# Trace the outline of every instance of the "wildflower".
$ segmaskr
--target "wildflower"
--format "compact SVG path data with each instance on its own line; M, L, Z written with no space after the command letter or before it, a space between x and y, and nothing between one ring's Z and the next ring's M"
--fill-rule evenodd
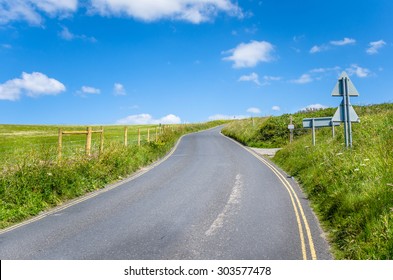
M49 172L49 173L46 174L49 176L53 176L53 174Z
M387 183L387 186L389 186L393 187L393 184L389 183Z
M359 171L359 168L357 168L353 170L356 172Z
M366 166L366 164L361 163L360 166Z
M365 158L364 161L369 161L369 158Z
M342 155L344 153L337 153L336 156Z

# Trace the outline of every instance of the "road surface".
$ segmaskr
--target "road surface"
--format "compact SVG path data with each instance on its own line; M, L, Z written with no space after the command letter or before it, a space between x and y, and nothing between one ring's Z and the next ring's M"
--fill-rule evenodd
M331 259L328 247L318 223L304 196L295 182L267 160L220 134L220 127L184 136L172 154L159 164L126 181L47 213L32 221L0 232L0 259L184 259Z

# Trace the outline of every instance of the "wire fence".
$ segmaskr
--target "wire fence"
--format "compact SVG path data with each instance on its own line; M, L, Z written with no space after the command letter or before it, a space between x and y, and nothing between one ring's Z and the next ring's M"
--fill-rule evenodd
M67 158L78 157L86 155L87 144L87 132L89 128L73 127L65 127L49 129L45 127L44 131L41 131L39 126L33 130L28 128L24 131L12 131L12 126L6 130L0 131L0 166L16 164L30 157L38 157L47 160L54 161L59 159L59 139L61 130L71 132L85 130L86 134L61 134L61 158ZM91 134L90 151L91 156L98 155L103 141L103 149L112 145L134 146L143 145L148 143L157 141L164 130L164 126L141 126L137 127L133 126L109 126L107 127L91 127L92 132L103 129L102 139L100 133L93 133ZM173 130L175 127L169 128Z

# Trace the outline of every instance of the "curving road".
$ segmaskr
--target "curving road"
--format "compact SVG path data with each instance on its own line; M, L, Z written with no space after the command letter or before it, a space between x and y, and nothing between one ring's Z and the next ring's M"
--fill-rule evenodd
M288 177L270 162L220 134L220 127L206 131L184 136L174 151L167 159L120 184L115 185L45 214L32 221L0 232L0 259L331 259L329 249L318 223L304 196L294 181Z

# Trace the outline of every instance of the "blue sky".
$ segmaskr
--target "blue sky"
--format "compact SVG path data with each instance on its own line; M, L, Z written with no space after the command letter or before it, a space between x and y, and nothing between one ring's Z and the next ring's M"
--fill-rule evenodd
M296 0L242 0L0 0L0 123L31 124L130 124L198 122L218 118L275 115L295 112L307 107L337 107L341 100L330 95L341 72L346 70L361 95L351 99L351 103L363 105L393 101L393 31L393 0L346 0Z

